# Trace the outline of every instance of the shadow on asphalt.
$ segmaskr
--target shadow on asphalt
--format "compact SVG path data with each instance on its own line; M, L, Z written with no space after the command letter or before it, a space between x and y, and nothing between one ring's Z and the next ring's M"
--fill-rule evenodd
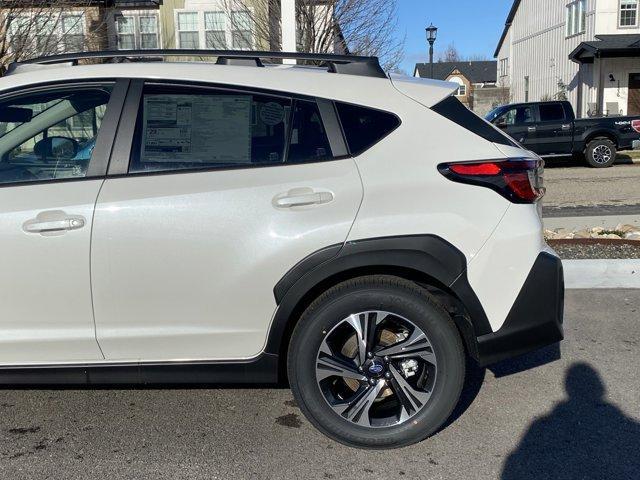
M558 168L581 167L587 167L586 160L580 156L569 156L565 157L545 158L545 168L551 168L549 169ZM614 165L631 165L635 163L631 156L624 153L619 153L615 162Z
M489 367L488 369L498 378L536 368L555 361L561 358L560 344L558 343L528 354L498 363ZM468 409L472 405L480 391L485 378L487 369L480 367L471 359L467 359L465 384L459 401L456 407L443 427L441 427L440 431L445 429L457 421Z
M515 451L510 454L503 467L501 480L520 480L536 478L561 480L578 479L637 479L640 471L640 456L637 449L640 444L640 423L628 417L615 406L605 400L606 389L598 372L587 363L576 363L569 368L565 378L565 387L568 398L559 404L548 414L535 420L530 426Z

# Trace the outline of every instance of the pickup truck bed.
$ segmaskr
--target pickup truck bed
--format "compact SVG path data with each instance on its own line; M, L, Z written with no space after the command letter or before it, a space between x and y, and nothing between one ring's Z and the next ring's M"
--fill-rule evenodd
M551 157L575 155L583 155L590 166L599 168L613 165L618 150L640 149L640 116L607 117L576 119L570 102L539 102L505 105L495 109L486 116L487 120L504 131L525 147L543 157Z

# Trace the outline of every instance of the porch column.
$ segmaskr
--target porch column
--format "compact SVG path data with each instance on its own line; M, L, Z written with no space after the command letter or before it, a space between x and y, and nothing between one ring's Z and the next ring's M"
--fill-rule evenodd
M282 39L282 51L287 52L296 52L296 25L295 4L295 0L281 0L281 17ZM295 60L285 60L284 63L295 64Z
M595 60L597 63L597 110L598 116L604 116L604 85L605 81L604 76L603 60L597 52Z

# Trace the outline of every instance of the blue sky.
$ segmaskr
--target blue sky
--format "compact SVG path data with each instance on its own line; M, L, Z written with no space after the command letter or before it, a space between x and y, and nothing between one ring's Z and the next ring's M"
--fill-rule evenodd
M402 67L407 73L412 74L416 62L428 62L428 48L424 29L431 23L438 27L438 36L435 46L436 54L453 42L462 56L484 55L491 59L502 31L508 12L514 0L456 0L398 0L399 14L399 34L406 34L405 57Z

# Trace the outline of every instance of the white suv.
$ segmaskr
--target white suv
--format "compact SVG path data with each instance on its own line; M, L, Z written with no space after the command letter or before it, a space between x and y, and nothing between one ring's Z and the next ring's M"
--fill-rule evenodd
M375 58L278 54L261 52L145 51L56 56L14 65L0 82L0 248L4 260L0 272L0 382L7 384L91 384L268 383L288 379L300 409L325 434L348 445L373 448L398 447L422 440L439 429L454 409L463 385L467 355L484 366L562 339L563 276L561 262L543 241L538 202L543 194L541 160L462 106L453 95L455 84L384 75ZM218 56L217 63L126 62L76 65L79 57L113 58L176 55ZM323 63L328 68L262 64L265 58L299 57Z

